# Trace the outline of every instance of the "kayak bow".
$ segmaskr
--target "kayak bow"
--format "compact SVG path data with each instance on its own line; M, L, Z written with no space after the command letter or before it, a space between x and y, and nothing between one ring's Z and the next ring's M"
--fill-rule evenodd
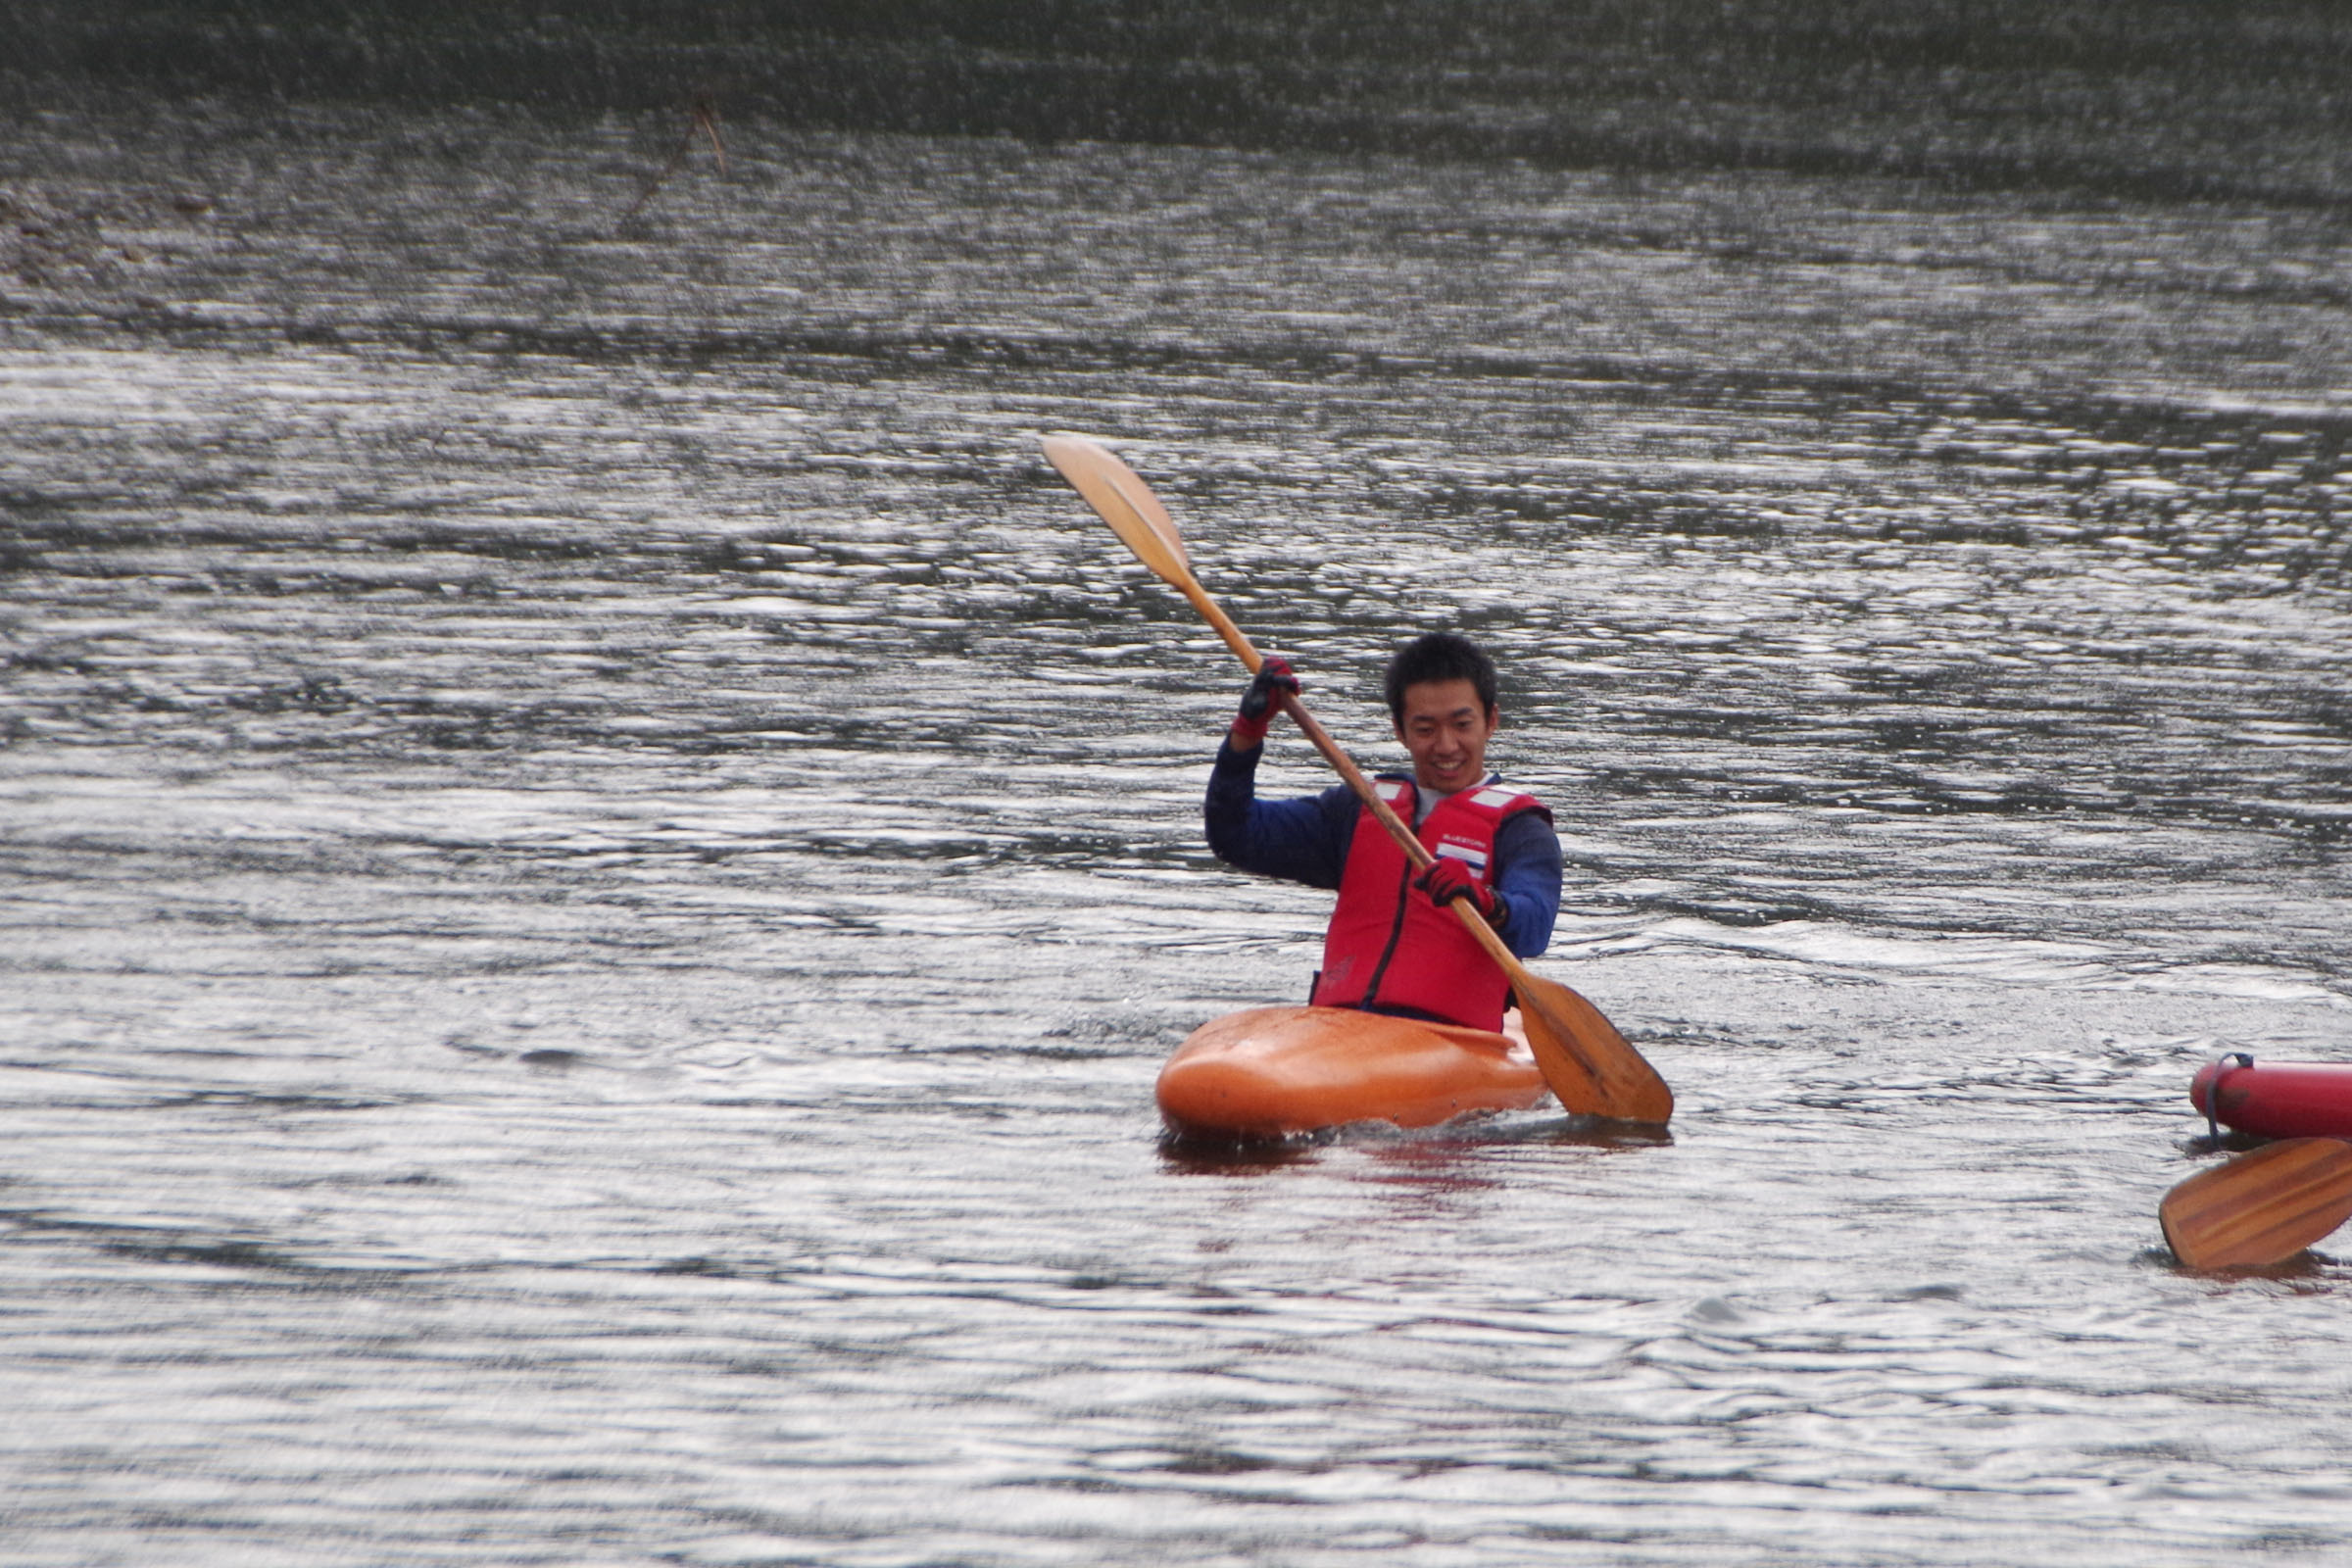
M2320 1136L2352 1137L2352 1063L2266 1061L2258 1065L2248 1054L2233 1052L2201 1069L2192 1080L2189 1097L2196 1108L2220 1125L2257 1136L2279 1139Z

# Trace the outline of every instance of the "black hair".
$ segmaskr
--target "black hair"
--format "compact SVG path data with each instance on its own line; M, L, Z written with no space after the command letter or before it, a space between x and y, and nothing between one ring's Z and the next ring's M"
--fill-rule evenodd
M1384 677L1384 693L1395 723L1401 724L1406 688L1412 685L1465 679L1473 684L1484 710L1491 711L1496 707L1498 684L1496 670L1491 659L1473 641L1452 632L1435 632L1421 636L1398 651L1390 662Z

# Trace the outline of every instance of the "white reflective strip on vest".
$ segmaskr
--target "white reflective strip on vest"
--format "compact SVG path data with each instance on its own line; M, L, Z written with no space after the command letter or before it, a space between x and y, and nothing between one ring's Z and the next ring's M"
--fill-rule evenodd
M1474 848L1451 843L1441 843L1434 851L1435 857L1456 858L1483 875L1487 867L1489 857L1483 852Z
M1517 798L1517 792L1505 788L1493 787L1482 790L1470 798L1473 804L1489 808L1498 809Z

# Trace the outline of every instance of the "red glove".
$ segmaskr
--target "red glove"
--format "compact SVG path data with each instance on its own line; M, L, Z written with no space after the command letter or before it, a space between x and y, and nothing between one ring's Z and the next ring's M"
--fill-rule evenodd
M1234 740L1252 746L1262 743L1273 715L1279 709L1283 697L1298 695L1300 682L1286 660L1275 656L1266 658L1243 698L1233 725Z
M1413 884L1441 907L1455 900L1466 899L1490 926L1500 928L1508 911L1498 896L1481 884L1465 862L1452 857L1441 856L1414 879Z

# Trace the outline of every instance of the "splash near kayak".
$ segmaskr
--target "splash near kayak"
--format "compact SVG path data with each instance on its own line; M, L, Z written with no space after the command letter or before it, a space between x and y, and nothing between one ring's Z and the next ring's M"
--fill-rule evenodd
M2188 1092L2192 1104L2217 1125L2267 1138L2352 1137L2352 1063L2256 1061L2244 1053L2232 1053L2199 1070Z
M1288 1006L1250 1009L1219 1017L1194 1032L1170 1057L1157 1079L1157 1102L1170 1131L1180 1136L1272 1139L1356 1122L1387 1121L1404 1127L1429 1127L1467 1113L1526 1108L1547 1098L1544 1080L1524 1038L1344 1008Z

